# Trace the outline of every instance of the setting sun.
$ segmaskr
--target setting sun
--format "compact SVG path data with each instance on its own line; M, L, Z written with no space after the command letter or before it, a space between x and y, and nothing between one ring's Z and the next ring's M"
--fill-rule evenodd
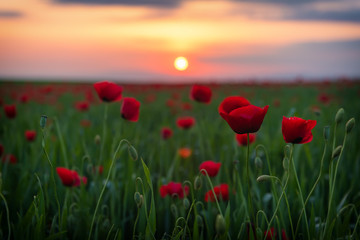
M188 62L186 58L184 57L177 57L174 62L174 65L177 70L182 71L186 70L188 67Z

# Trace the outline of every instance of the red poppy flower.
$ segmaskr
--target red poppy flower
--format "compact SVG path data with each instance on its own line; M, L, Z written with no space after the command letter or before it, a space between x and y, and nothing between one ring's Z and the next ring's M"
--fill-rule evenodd
M27 103L29 100L29 96L26 94L22 94L24 95L21 95L20 99L19 99L21 103Z
M123 99L123 102L121 108L121 116L125 119L129 121L137 122L139 117L140 102L135 99L136 98L127 97Z
M197 85L193 85L190 92L190 98L196 101L204 103L210 103L211 101L212 92L210 88L205 86Z
M190 157L192 153L192 150L188 148L181 148L178 150L178 154L179 154L181 158L185 159Z
M183 188L181 183L171 182L166 185L161 186L160 189L160 194L163 198L167 196L168 195L172 197L174 197L176 196L181 199L184 198L184 190L186 197L189 193L189 188L190 187L186 186Z
M228 184L221 184L219 185L214 187L214 191L216 196L219 202L220 199L221 200L225 201L229 200L229 189ZM215 198L212 190L209 190L205 195L205 202L215 202Z
M165 140L170 138L173 134L173 132L171 128L167 127L163 127L161 130L161 135L164 140L165 138Z
M70 170L66 168L61 167L57 167L56 169L57 173L61 180L63 185L66 186L72 187L75 186L80 186L81 180L85 185L87 182L87 178L85 177L80 178L77 172L73 170Z
M90 120L84 119L80 121L80 125L85 128L88 127L90 127L92 123L91 122Z
M34 130L26 130L25 132L25 136L27 140L27 141L31 142L35 140L36 136L36 131Z
M4 148L2 144L0 144L0 155L1 157L4 151Z
M106 81L101 81L103 82L98 82L94 84L94 87L99 97L102 101L109 102L117 101L121 100L122 94L122 87L114 83Z
M330 102L331 98L330 96L324 93L323 93L318 96L318 100L324 104L328 104Z
M264 234L266 240L269 240L276 239L277 233L274 227L272 227L268 230L270 231L265 231Z
M178 127L184 129L188 129L192 127L195 123L196 122L194 118L192 117L181 117L177 119L177 123L176 121Z
M181 106L183 110L191 110L192 109L192 105L190 103L186 102L184 104L183 102Z
M17 158L12 154L7 154L3 156L2 161L4 163L16 164L17 162Z
M288 238L284 229L281 230L282 234L282 240L289 240L289 238Z
M307 143L311 141L312 141L313 137L311 130L315 127L316 123L316 120L306 120L296 117L291 117L289 118L283 117L282 124L282 132L285 142L289 143L300 144Z
M16 117L16 105L5 105L4 108L5 115L10 119L12 119Z
M89 108L89 103L86 101L80 101L75 103L75 108L79 111L83 112L88 110Z
M234 96L225 98L219 107L219 112L223 119L226 120L229 125L233 130L235 132L239 134L249 133L253 133L258 131L262 123L269 106L268 105L263 108L258 107L250 104L248 100L242 97Z
M236 134L236 139L237 141L239 146L247 146L247 134ZM249 142L250 144L254 142L256 138L256 134L251 133L250 135L249 133Z
M200 172L202 169L206 170L206 171L210 177L213 177L217 175L219 170L221 166L221 163L219 163L212 161L208 160L210 161L205 161L200 164L199 168ZM202 172L203 175L206 175L204 174L206 173Z

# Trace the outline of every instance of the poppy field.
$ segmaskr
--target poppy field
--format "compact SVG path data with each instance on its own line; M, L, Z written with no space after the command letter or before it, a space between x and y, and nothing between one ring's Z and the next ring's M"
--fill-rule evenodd
M358 182L360 171L360 130L358 123L360 116L360 85L358 81L340 80L333 82L258 83L191 85L131 85L105 81L93 83L0 83L0 103L2 110L0 114L0 239L278 239L360 239L360 186Z

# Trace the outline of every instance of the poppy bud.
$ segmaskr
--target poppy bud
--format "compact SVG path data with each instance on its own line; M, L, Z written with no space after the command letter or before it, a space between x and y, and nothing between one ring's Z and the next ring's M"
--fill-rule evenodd
M186 198L183 199L183 204L186 211L190 206L190 203L188 199Z
M355 124L355 120L356 119L352 118L346 123L346 127L345 128L347 133L350 133Z
M340 146L337 146L334 150L332 154L332 159L333 159L339 156L341 152L342 148L342 145L338 145Z
M323 135L325 140L327 141L329 139L330 133L330 127L329 126L325 126L324 128Z
M47 116L46 115L42 115L40 121L40 126L43 130L45 128L47 120Z
M340 124L338 123L342 122L344 114L344 110L345 109L341 108L337 111L335 118L335 119L336 124Z
M285 171L288 171L289 167L289 159L286 157L284 157L283 162L283 167Z
M136 203L138 208L142 208L141 207L143 203L143 197L139 192L135 192L134 197L134 199Z
M222 235L224 234L226 230L226 226L225 221L222 215L220 214L218 214L216 218L216 222L215 225L216 231L218 235Z
M101 143L101 139L100 135L97 134L94 139L95 144L98 145Z
M195 190L199 190L202 186L202 180L201 176L197 176L194 181L194 188Z
M257 178L257 182L261 182L271 180L271 176L267 175L262 175Z
M170 207L172 214L176 217L174 218L178 218L178 212L177 208L175 204L171 204L171 207Z
M260 157L256 157L255 160L255 166L260 169L262 168L263 164L263 163Z
M138 159L138 155L136 149L131 145L129 145L128 148L129 153L132 159L135 161Z
M196 215L196 219L198 226L202 228L203 226L203 221L201 216L200 215Z

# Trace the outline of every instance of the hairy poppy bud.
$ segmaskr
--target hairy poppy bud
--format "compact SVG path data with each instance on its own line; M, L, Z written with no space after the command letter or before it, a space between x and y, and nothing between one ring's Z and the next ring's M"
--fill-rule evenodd
M183 201L184 208L187 210L190 206L190 203L188 199L186 198L184 198Z
M216 218L215 226L217 234L219 235L223 235L224 234L226 230L226 226L225 221L222 215L220 214L218 214Z
M141 207L143 203L143 197L139 192L135 192L134 197L134 199L136 203L138 208L142 208Z
M197 176L194 181L194 189L197 190L201 188L202 186L202 180L201 176Z
M94 139L95 144L98 145L101 143L101 139L100 135L97 134Z
M257 178L257 182L261 182L271 180L271 176L267 175L262 175Z
M339 156L341 152L342 148L342 145L338 145L340 146L337 146L334 150L332 154L332 159L333 159Z
M330 133L330 127L329 126L325 126L323 132L324 139L327 141L329 139Z
M47 120L47 116L46 115L42 115L40 121L40 126L43 130L45 128Z
M255 166L260 169L262 168L263 164L263 163L260 157L256 157L255 160Z
M352 118L346 123L346 127L345 128L347 133L350 133L355 124L355 120L356 119Z
M342 122L344 115L344 110L345 109L341 108L337 111L335 118L335 119L336 124L340 124L338 123Z
M289 159L286 157L284 157L283 162L283 167L285 171L288 171L289 167Z
M200 215L196 215L196 219L198 226L202 228L203 226L203 221L201 216Z
M129 153L132 159L135 161L138 159L138 155L136 149L131 145L129 145L128 148Z

